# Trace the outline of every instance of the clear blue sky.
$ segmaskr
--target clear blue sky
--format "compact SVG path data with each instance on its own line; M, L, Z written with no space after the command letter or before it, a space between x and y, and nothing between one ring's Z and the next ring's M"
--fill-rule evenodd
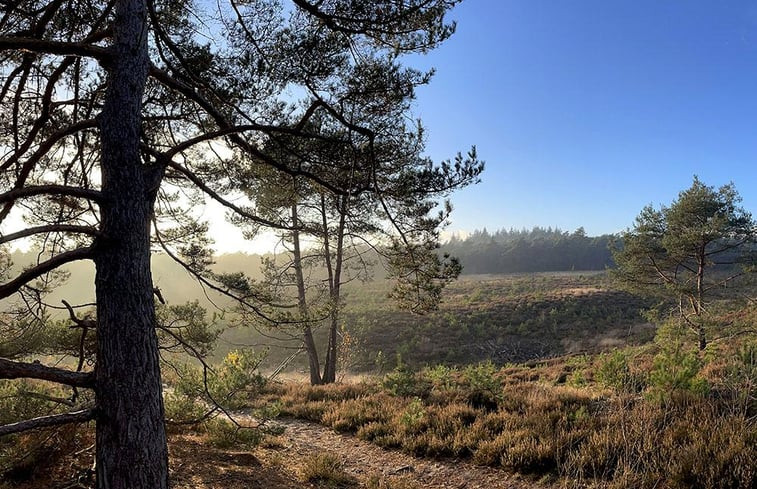
M548 226L571 230L583 225L589 234L616 232L630 226L644 204L668 204L698 175L706 184L718 186L733 181L742 196L744 208L757 215L757 2L740 1L616 0L466 0L450 16L458 22L457 34L439 49L422 58L410 59L413 66L438 68L430 86L419 89L415 113L422 118L429 132L427 153L435 159L447 158L475 143L487 165L482 184L455 194L452 229Z

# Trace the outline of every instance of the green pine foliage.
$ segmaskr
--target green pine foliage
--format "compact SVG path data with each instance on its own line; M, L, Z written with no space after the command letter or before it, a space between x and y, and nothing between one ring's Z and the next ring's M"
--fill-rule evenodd
M691 187L680 192L678 198L669 206L656 209L650 205L644 208L636 219L634 226L623 234L612 254L618 267L612 272L618 283L631 290L643 293L666 303L684 325L697 335L700 350L704 350L713 333L723 326L710 307L713 301L723 298L734 300L737 296L734 291L752 286L757 258L757 224L749 212L739 206L741 199L733 184L725 185L717 189L706 185L695 176Z

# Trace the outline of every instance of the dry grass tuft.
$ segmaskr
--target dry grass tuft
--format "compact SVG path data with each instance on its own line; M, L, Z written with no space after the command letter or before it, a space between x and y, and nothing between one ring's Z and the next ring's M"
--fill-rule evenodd
M301 469L301 476L303 481L312 483L321 488L343 488L357 485L357 480L343 470L341 461L334 455L327 453L321 453L310 456L306 458Z

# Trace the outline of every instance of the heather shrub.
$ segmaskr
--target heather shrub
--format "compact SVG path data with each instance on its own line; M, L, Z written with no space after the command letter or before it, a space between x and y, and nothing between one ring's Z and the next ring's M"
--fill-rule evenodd
M757 341L751 341L739 348L735 355L729 356L725 366L721 381L731 404L732 410L746 417L752 417L757 416Z
M354 399L367 394L371 388L365 384L335 384L319 385L313 386L307 389L304 394L307 401L319 401L330 400L334 401Z
M357 431L356 436L361 439L368 441L372 441L393 434L393 429L387 422L377 421L372 421L361 426Z
M346 432L356 432L362 426L369 423L377 421L387 421L389 414L387 398L382 396L378 396L373 398L348 399L337 403L324 413L321 419L322 423L333 428L337 431Z
M6 480L11 488L15 483L33 479L38 474L57 463L68 453L76 450L86 425L69 425L56 428L41 429L0 437L0 488ZM59 413L71 409L73 401L66 389L43 382L25 379L17 380L0 380L0 425L10 424L22 420ZM75 402L88 403L87 394L82 393Z
M464 368L433 367L418 375L401 369L385 377L375 392L368 388L357 398L306 402L307 394L297 394L305 405L327 405L324 423L341 430L355 431L359 437L386 448L399 448L415 455L468 457L477 464L501 467L515 471L563 478L564 485L571 487L596 487L681 488L685 487L754 488L757 432L756 420L743 409L733 408L734 399L720 383L717 392L702 388L704 359L690 353L680 344L658 342L657 348L642 358L622 350L594 358L592 376L600 386L612 389L597 389L590 383L578 386L529 381L533 377L551 380L558 369L567 370L558 360L529 368L533 371L519 381L508 374L506 383L500 380L504 374L488 363ZM718 373L731 372L731 385L743 393L743 386L753 386L753 353L748 348L720 363ZM472 402L472 393L487 393L495 405ZM426 396L408 396L410 392L430 393ZM638 395L648 381L647 395ZM641 366L649 372L648 380L642 372Z

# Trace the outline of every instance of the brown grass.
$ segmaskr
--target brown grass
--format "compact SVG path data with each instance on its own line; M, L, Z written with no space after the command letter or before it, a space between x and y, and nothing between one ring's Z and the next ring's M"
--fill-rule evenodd
M357 485L357 480L343 470L341 461L335 455L328 453L317 453L306 458L303 465L300 470L302 481L315 484L318 488L343 488Z
M478 464L499 467L523 473L562 478L564 485L575 487L751 488L757 484L757 421L746 412L734 409L730 399L681 391L652 398L629 389L609 389L593 382L597 369L607 358L593 358L554 361L530 368L525 366L509 367L490 374L485 367L472 372L437 369L418 374L395 375L389 383L367 382L349 386L322 386L286 385L278 388L284 415L298 416L306 412L307 418L387 448L398 448L415 455L431 457L466 457ZM498 388L490 397L496 405L475 405L471 381L486 386L493 378ZM583 387L567 385L573 372L581 372L585 379ZM632 372L651 363L642 351L641 358L633 358ZM399 387L414 395L402 396L389 394ZM720 366L713 370L722 373L728 367Z

